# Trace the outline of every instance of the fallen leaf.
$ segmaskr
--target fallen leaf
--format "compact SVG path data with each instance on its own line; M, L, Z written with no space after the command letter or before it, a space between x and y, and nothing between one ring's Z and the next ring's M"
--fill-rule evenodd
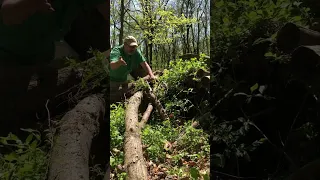
M197 165L197 163L193 161L190 161L189 160L188 165L193 167Z
M166 158L171 159L173 157L171 155L167 154L166 153Z
M172 151L172 144L171 143L167 141L164 146L164 149L167 151Z

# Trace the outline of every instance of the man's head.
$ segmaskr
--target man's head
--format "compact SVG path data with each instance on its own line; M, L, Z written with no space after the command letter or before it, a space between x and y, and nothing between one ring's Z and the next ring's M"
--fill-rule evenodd
M124 40L124 49L125 53L130 54L128 55L132 55L136 50L138 46L137 41L133 36L127 36Z

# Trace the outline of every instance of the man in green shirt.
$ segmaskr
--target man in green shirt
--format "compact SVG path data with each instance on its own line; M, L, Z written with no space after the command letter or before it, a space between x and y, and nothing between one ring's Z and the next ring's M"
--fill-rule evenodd
M13 130L13 133L18 133L18 126L24 123L24 119L17 116L22 112L25 111L23 107L19 106L25 97L31 77L36 72L41 78L40 84L44 84L46 90L54 90L57 78L57 70L49 68L48 64L53 60L55 53L55 47L54 42L63 39L64 35L69 31L69 27L73 21L81 11L87 8L96 8L105 19L109 21L109 7L106 0L13 0L2 0L0 3L1 6L0 13L0 82L1 86L0 91L0 135L6 135ZM45 94L45 98L49 98L55 94ZM48 76L50 70L54 75Z
M124 44L120 46L113 48L110 54L110 70L109 74L110 78L110 99L111 103L112 103L121 99L128 89L128 85L127 78L130 73L141 65L143 69L147 72L149 79L152 80L156 79L151 69L146 60L139 50L137 50L138 44L136 39L132 36L129 36L124 39Z

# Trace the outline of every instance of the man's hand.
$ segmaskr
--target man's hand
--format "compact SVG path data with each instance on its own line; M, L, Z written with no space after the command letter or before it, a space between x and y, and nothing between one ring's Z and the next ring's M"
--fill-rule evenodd
M127 66L127 64L120 55L118 62L117 60L117 62L121 65Z
M118 60L119 61L114 61L110 63L110 66L112 70L117 69L121 66L127 66L127 63L123 60L124 59L120 56Z
M149 78L152 82L153 81L157 79L157 77L152 74Z
M1 14L4 24L9 25L21 24L21 23L32 15L37 12L48 13L53 12L54 10L50 3L50 0L3 0L3 2L1 8Z

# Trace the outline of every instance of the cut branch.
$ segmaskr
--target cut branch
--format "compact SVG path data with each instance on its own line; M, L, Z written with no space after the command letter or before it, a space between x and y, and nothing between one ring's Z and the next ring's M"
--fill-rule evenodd
M153 108L152 104L149 104L145 112L144 113L142 118L140 122L140 129L142 130L145 126L150 116L153 109Z

